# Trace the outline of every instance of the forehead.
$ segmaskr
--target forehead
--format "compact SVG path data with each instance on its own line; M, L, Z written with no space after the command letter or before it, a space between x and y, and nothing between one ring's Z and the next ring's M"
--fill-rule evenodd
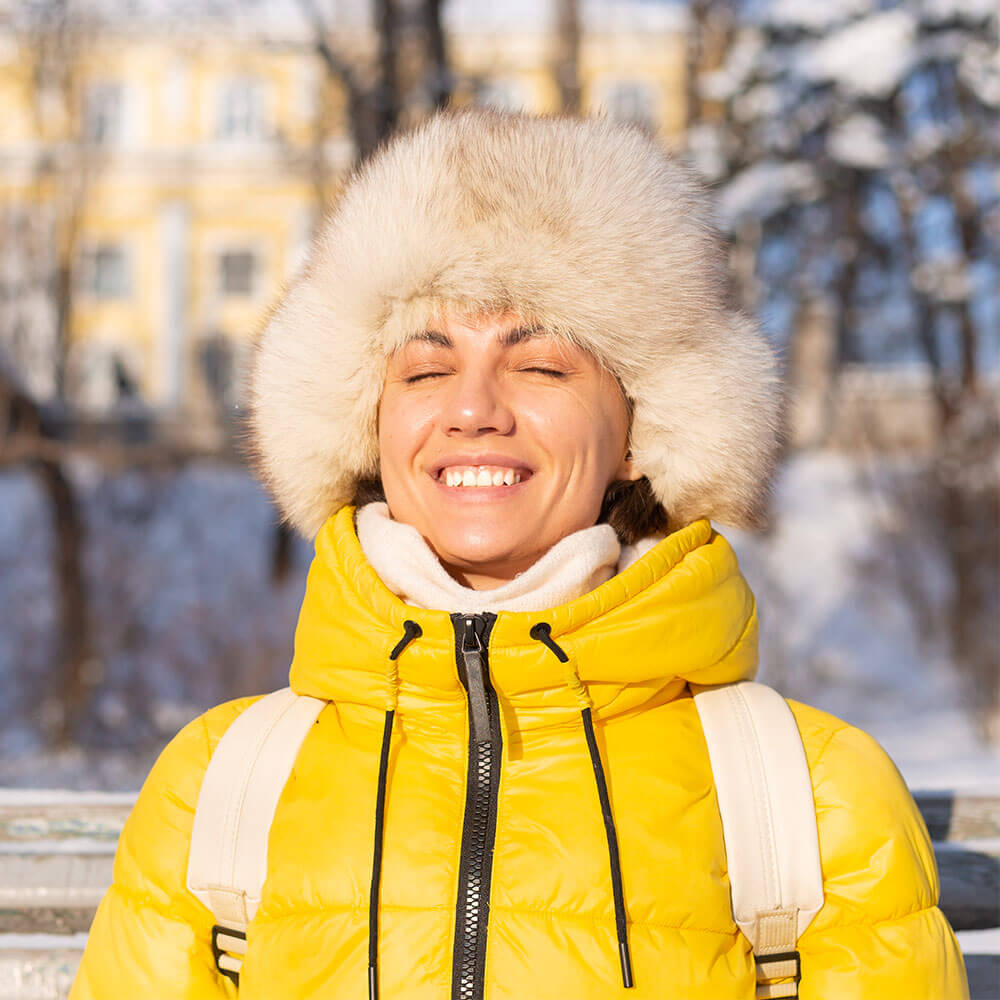
M454 350L491 348L506 349L522 344L529 344L540 347L546 346L568 354L583 354L590 358L590 353L575 343L572 336L559 335L547 329L540 323L528 320L514 312L486 313L475 315L463 315L449 312L429 322L423 330L414 331L400 346L415 344Z
M531 340L538 341L544 338L555 341L542 328L518 324L508 327L477 329L468 326L465 330L474 330L474 337L494 340L500 347L509 347ZM456 333L454 329L441 324L441 328L431 328L417 332L407 338L406 343L426 343L445 348L455 348L457 340L468 334Z

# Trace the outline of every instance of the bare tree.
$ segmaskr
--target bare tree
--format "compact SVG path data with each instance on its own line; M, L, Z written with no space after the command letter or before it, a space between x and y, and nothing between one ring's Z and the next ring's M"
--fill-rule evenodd
M86 140L82 64L92 36L91 25L64 0L47 0L32 6L18 26L17 42L32 82L30 107L39 148L32 165L31 200L47 210L7 232L3 254L18 257L21 279L6 290L4 313L8 319L0 331L0 342L8 368L15 365L35 375L37 385L48 386L49 409L65 413L71 408L68 378L71 321L76 283L75 264L79 252L82 206L97 163L84 147ZM86 698L82 669L91 652L86 595L81 571L82 529L78 501L61 455L44 445L56 441L57 432L47 411L7 373L0 374L0 407L5 414L3 439L0 443L0 465L20 459L33 471L48 498L54 538L53 567L59 595L59 642L54 653L60 668L55 672L64 708L53 735L58 744L69 743ZM23 347L41 339L49 345L47 353L24 357ZM19 435L20 449L10 447L12 434Z
M555 76L559 91L561 109L565 112L573 114L579 112L581 103L580 60L581 34L579 0L557 0Z
M829 389L833 393L847 364L906 359L927 371L935 421L919 497L897 482L896 499L910 509L911 526L940 540L955 585L948 626L957 665L968 680L971 704L985 728L1000 736L995 610L1000 594L1000 483L996 474L1000 439L997 401L982 377L988 335L995 351L1000 335L975 309L996 293L975 276L1000 267L995 220L1000 212L1000 192L983 182L1000 164L1000 86L994 66L1000 45L998 13L976 4L916 9L904 3L821 8L783 4L748 18L732 0L695 0L688 58L689 151L718 188L722 218L731 235L745 302L752 307L791 300L793 318L820 312L831 317L834 352ZM927 238L927 217L936 211L943 235ZM868 426L865 447L881 448L876 426ZM802 332L794 325L785 333L793 339Z
M451 100L453 88L453 77L447 53L447 45L442 20L442 12L443 0L422 0L420 7L422 11L426 38L428 74L428 88L433 108L445 108Z

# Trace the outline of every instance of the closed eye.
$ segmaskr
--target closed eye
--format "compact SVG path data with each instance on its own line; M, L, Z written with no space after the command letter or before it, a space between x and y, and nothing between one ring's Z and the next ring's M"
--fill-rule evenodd
M565 378L568 373L558 370L541 367L532 367L523 369L524 371L537 372L553 376L557 378Z
M448 374L445 372L426 372L404 378L403 381L407 384L412 384L428 378L431 378Z

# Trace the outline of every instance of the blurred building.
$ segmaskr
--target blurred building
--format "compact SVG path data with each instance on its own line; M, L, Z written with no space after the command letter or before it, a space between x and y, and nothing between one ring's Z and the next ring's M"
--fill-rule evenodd
M53 3L50 16L19 17L16 6L0 6L0 286L0 356L35 399L62 398L97 414L130 398L195 421L234 404L252 336L284 282L299 264L317 220L355 159L345 91L324 69L315 32L292 7L285 16L229 18L134 16L127 7L110 19L75 16L68 3ZM684 38L678 8L662 3L598 4L584 4L588 20L577 58L582 107L638 122L669 141L683 126ZM456 100L551 112L560 106L554 54L558 38L551 18L492 11L488 4L454 3L446 34ZM377 40L362 18L330 21L334 45L364 74L374 58Z

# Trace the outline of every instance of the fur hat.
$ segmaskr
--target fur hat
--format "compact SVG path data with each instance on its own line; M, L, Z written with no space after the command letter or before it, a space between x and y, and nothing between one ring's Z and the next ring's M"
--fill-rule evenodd
M691 171L669 157L640 130L606 121L470 110L438 113L413 131L396 137L356 170L313 243L306 266L287 288L258 337L249 374L250 459L286 517L309 538L352 497L360 478L378 476L377 412L388 356L410 336L427 328L448 309L466 314L508 310L587 349L617 376L634 405L630 450L674 526L705 516L736 526L760 526L778 445L782 391L775 355L752 321L729 305L724 248L714 227L707 195Z

